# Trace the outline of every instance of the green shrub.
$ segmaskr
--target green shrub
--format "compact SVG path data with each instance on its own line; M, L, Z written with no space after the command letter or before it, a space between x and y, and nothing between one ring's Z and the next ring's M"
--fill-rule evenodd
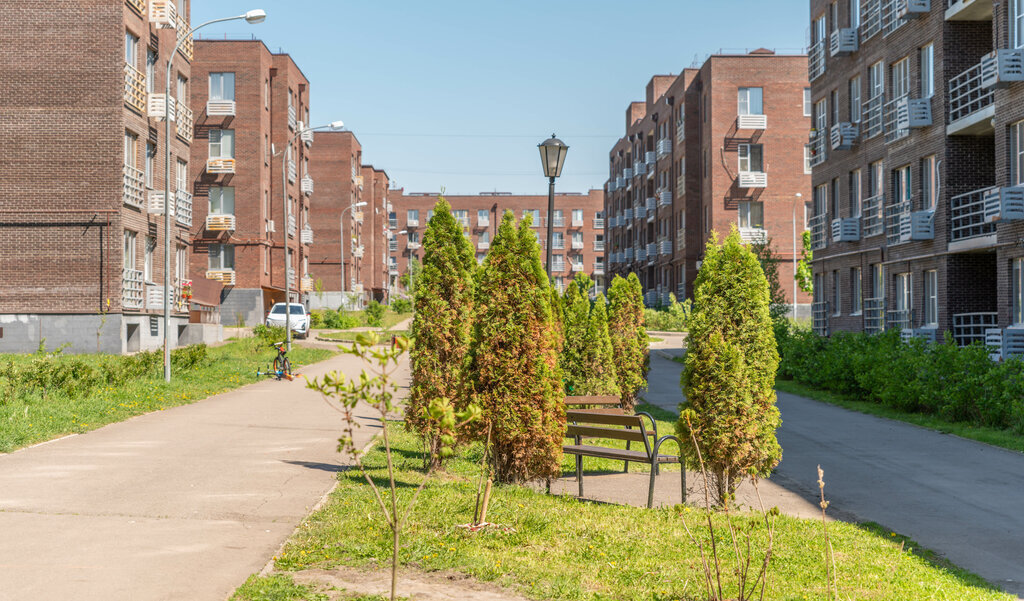
M686 328L686 322L692 307L692 301L688 299L681 303L676 298L674 294L670 294L670 303L668 307L658 309L648 308L644 310L644 320L647 331L685 332Z
M320 329L325 327L325 318L324 320L325 310L314 310L310 312L310 329Z
M264 324L260 324L253 328L253 335L259 345L269 345L286 340L285 328L280 326L269 327Z
M561 321L562 327L562 343L559 360L566 393L573 395L580 395L587 378L584 365L584 358L587 342L587 332L590 315L591 304L588 297L589 277L581 273L569 285L559 303L562 309Z
M381 326L386 307L375 300L370 300L364 311L365 320L367 325L373 327L379 327Z
M644 309L642 297L642 287L635 273L630 273L627 279L615 275L608 294L609 332L623 408L630 410L635 406L638 393L647 387L646 377L649 367L649 341L644 324Z
M621 396L608 328L606 301L603 294L599 294L595 300L588 321L582 358L583 378L576 395L610 395Z
M196 367L200 367L208 363L208 348L206 344L202 343L171 350L171 361L172 367L182 371L190 370Z
M412 312L412 300L408 298L396 298L391 300L390 306L391 311L397 314Z

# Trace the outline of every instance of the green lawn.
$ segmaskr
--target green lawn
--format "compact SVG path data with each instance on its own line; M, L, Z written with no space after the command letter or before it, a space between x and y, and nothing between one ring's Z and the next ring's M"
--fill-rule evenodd
M462 450L448 465L448 471L425 489L410 517L400 554L403 565L427 571L449 570L512 588L533 599L594 600L694 600L703 598L698 553L687 536L682 521L707 542L701 510L690 507L654 510L579 501L569 496L552 496L520 486L495 486L487 519L508 528L471 534L458 526L470 521L473 511L481 447L476 445ZM833 523L828 526L837 559L840 595L844 599L909 601L923 599L948 600L1012 600L1010 596L993 589L977 577L942 562L904 538L871 525ZM390 560L388 530L363 479L355 470L339 474L339 484L323 508L306 519L275 561L278 571L338 566L381 567ZM820 521L779 517L767 600L825 599L824 543ZM393 438L399 494L405 501L423 477L420 441L396 423L388 425ZM383 484L387 473L380 444L365 457L374 479ZM724 566L734 565L730 544L719 544ZM256 601L302 597L245 595L236 600ZM762 548L765 536L762 529L754 528L754 548ZM734 516L735 526L745 529L750 517ZM712 519L722 527L727 517L717 513Z
M343 341L353 341L361 334L365 334L366 332L339 331L339 332L318 333L317 336L324 339ZM391 335L404 336L410 336L412 331L406 330L396 330L378 333L379 339L385 343L389 343Z
M398 313L387 310L382 317L380 328L389 329L407 319L411 318L414 314L410 312ZM351 316L355 317L358 321L357 327L369 327L369 324L367 323L365 311L346 311L345 315ZM316 329L335 329L324 326Z
M170 385L163 381L162 363L142 377L117 384L104 383L84 393L69 394L58 390L45 394L37 388L13 387L0 376L0 453L68 434L84 432L137 415L189 403L257 381L256 369L266 370L276 353L258 339L248 338L208 349L207 361L187 370L174 370ZM87 370L124 361L121 357L108 355L60 355L49 360L56 362L73 362ZM295 346L289 355L294 369L333 356L333 351ZM31 370L33 360L41 360L38 355L0 355L0 367L22 371Z

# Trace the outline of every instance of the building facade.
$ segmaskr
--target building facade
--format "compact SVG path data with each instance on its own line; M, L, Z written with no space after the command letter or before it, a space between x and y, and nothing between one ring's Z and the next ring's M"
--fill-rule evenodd
M808 71L812 82L813 130L808 150L813 167L814 329L823 335L838 330L877 332L898 327L904 335L940 339L948 330L958 343L986 342L1006 352L1024 352L1024 186L1024 70L1024 4L983 0L932 1L816 0L811 2L811 42Z
M69 352L127 352L156 348L163 345L164 240L171 237L171 265L172 346L188 326L189 269L187 254L192 217L190 149L194 131L189 103L193 42L188 35L190 0L112 0L90 3L86 10L80 4L27 0L0 4L5 41L0 51L2 65L0 149L0 352L34 351L45 342L48 347L69 344ZM173 57L170 107L175 114L170 140L165 139L165 79L168 60L179 40L182 46ZM172 161L171 199L164 199L164 156L169 142ZM164 230L163 207L174 210L170 233ZM72 44L54 44L54 27Z
M805 98L809 92L805 55L779 55L764 49L741 55L712 54L699 69L687 69L678 75L655 75L647 85L645 101L631 103L626 112L626 131L610 151L606 202L610 269L616 274L637 273L644 288L645 302L651 306L667 304L670 294L690 298L707 242L715 232L721 239L735 227L747 243L770 242L778 263L779 280L788 303L793 303L793 260L801 251L800 237L805 227L805 203L810 197L810 173L802 151L809 124ZM795 301L806 308L810 299L799 291Z
M561 292L579 271L588 274L596 283L595 293L606 291L604 194L602 190L591 190L586 194L556 193L553 216L552 271L556 288ZM478 195L445 195L457 220L461 223L475 251L478 262L483 262L505 211L511 211L517 220L529 213L541 245L543 259L546 246L548 197L499 193L485 193ZM437 194L418 193L406 194L403 189L393 189L390 193L391 209L387 225L394 235L388 256L389 282L393 292L397 292L400 276L407 273L410 259L422 260L421 247L424 233L438 198Z
M309 269L309 248L314 239L310 216L313 204L314 182L310 170L314 133L304 130L309 122L309 82L288 54L272 54L261 40L196 40L192 108L195 118L196 140L192 147L193 175L188 183L194 199L191 264L193 274L223 283L221 317L224 325L261 324L272 303L284 301L286 285L294 302L313 290ZM290 271L286 273L285 252L290 254ZM284 202L290 205L286 219Z

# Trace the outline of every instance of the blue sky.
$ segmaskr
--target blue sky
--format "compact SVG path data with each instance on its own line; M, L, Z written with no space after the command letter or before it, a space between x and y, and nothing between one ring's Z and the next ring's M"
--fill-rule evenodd
M311 82L311 122L320 124L340 119L361 139L365 161L385 169L393 181L410 192L437 192L442 186L450 194L473 194L485 191L547 194L536 144L554 132L571 147L557 189L580 192L603 185L607 171L607 152L624 129L624 110L630 101L644 99L644 86L653 74L676 73L722 48L730 52L763 47L793 52L807 44L808 0L419 0L354 2L346 0L193 0L192 24L261 7L269 14L264 24L215 24L199 32L204 36L256 35L272 50L290 53Z

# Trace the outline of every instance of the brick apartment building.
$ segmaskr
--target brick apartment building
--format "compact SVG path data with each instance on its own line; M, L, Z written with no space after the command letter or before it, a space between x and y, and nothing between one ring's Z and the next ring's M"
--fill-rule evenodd
M781 55L762 49L744 55L714 54L698 69L686 69L679 75L655 75L647 85L645 102L632 102L626 111L626 134L610 149L606 204L611 272L624 275L635 271L644 287L646 304L653 306L667 303L670 292L679 298L690 297L707 241L714 231L724 238L734 226L748 243L770 240L779 263L779 278L788 302L793 303L793 256L801 250L800 236L806 227L805 204L810 195L810 174L803 151L809 125L806 55ZM797 302L806 306L810 299L800 291Z
M176 213L172 221L172 345L187 326L189 277L187 251L192 208L189 157L193 131L188 101L191 85L192 40L188 37L190 2L186 0L110 0L83 4L23 0L0 3L0 20L3 30L0 142L0 328L0 352L34 351L44 339L49 349L69 342L69 352L126 352L161 347L163 340L164 206L169 203ZM176 117L171 129L172 181L170 203L164 202L164 86L167 62L177 41L186 38L173 62L172 87Z
M1024 108L1024 6L1019 2L952 0L944 1L814 0L810 3L812 44L809 56L814 126L810 146L813 169L814 327L821 335L840 330L876 332L899 327L904 335L937 339L950 330L958 343L987 342L1007 352L1024 352Z
M261 323L272 303L284 301L286 281L294 302L313 288L309 273L309 246L315 239L309 225L315 185L309 167L314 137L311 132L300 133L309 121L309 82L289 55L272 53L261 40L201 40L195 42L196 58L192 72L197 85L193 88L192 101L197 136L192 148L193 175L188 184L194 191L191 266L193 274L223 283L221 318L225 325ZM286 181L282 182L282 165L286 160L285 147L291 142ZM289 216L285 220L282 183L288 192ZM291 273L285 274L285 251L291 254Z
M586 273L596 282L596 292L604 292L606 286L604 196L603 190L597 189L584 194L556 193L554 203L552 260L555 285L561 292L578 271ZM478 262L482 262L496 233L505 211L511 211L518 221L529 211L542 248L542 261L546 240L548 196L544 195L514 195L502 193L483 193L479 195L445 195L457 220L461 222L475 250ZM403 189L392 189L390 193L391 207L388 226L395 235L389 254L390 284L394 293L398 277L407 272L410 258L422 259L421 246L424 232L438 198L437 194L417 193L405 194Z
M363 236L365 251L360 260L361 281L370 298L384 303L387 299L389 280L389 247L394 231L389 228L389 214L391 210L389 199L389 179L385 171L369 165L362 165L364 181L364 200L369 204L363 208L365 218Z

